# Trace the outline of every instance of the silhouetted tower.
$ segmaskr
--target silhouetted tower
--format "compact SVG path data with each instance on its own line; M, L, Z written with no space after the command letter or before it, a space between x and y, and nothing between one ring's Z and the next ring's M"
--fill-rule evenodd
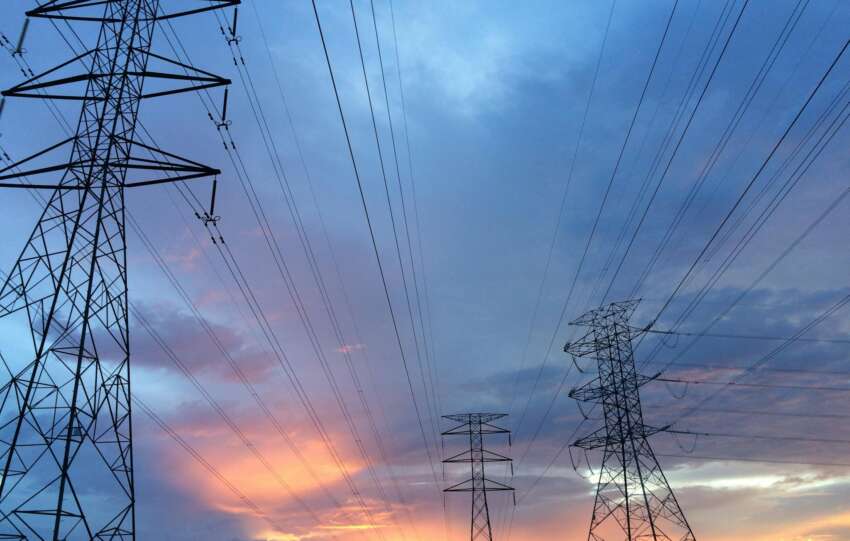
M570 324L591 328L583 337L565 345L564 351L575 357L588 357L597 359L598 376L583 386L572 390L569 395L576 400L602 404L605 426L576 441L573 445L586 450L603 449L603 454L588 540L670 540L691 541L696 539L648 441L648 437L664 429L648 427L643 421L639 391L641 386L653 378L637 374L631 341L645 330L629 327L629 319L639 301L634 300L610 304L588 312Z
M217 170L140 143L136 137L137 113L142 99L229 84L230 81L151 52L151 43L158 21L237 4L240 0L51 0L26 14L35 17L87 22L98 25L95 47L2 93L6 96L80 101L81 109L75 134L0 171L1 187L47 190L49 200L18 259L0 288L0 320L6 326L3 360L11 380L0 389L0 539L135 539L135 529L127 279L125 188L217 175ZM28 340L11 340L23 330Z
M510 439L510 431L492 424L496 420L507 416L506 414L486 413L469 413L443 416L444 418L461 424L441 434L444 435L467 435L469 439L469 449L444 460L443 463L470 463L471 477L463 482L447 487L444 492L471 492L472 499L470 541L482 540L489 541L493 540L487 497L487 492L500 491L514 491L512 487L487 478L485 474L485 463L492 462L510 463L512 469L512 459L484 448L484 435L507 434Z

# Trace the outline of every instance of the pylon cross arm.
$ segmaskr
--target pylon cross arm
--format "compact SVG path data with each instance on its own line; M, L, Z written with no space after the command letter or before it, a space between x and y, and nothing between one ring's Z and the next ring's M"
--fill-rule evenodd
M103 4L104 0L50 0L27 12L26 16L54 19L85 21L105 23L116 23L121 22L119 18L91 14L91 10L82 14L74 14L74 10L82 10L88 8L95 8ZM152 19L146 19L146 21L152 20L156 21L170 19L233 6L240 4L242 0L195 0L199 7L168 13L158 14Z

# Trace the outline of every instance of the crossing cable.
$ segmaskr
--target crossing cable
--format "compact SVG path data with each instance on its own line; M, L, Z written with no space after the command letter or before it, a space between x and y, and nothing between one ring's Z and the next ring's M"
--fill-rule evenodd
M135 395L133 395L132 400L160 429L170 437L192 457L197 462L202 466L257 515L279 532L285 532L286 530L270 518L268 514L249 498L230 481L199 452L188 443L144 402Z
M320 436L322 436L326 446L331 445L329 449L330 454L335 461L338 467L352 490L352 492L355 497L360 503L360 504L367 516L367 519L370 515L368 509L353 481L350 477L344 465L327 437L326 433L322 434L320 431ZM288 444L293 451L305 465L305 466L319 486L322 486L324 490L327 495L332 498L332 501L335 501L327 490L318 479L315 474L315 473L303 457L300 452L294 445L288 442ZM285 431L276 419L271 413L267 406L266 407L264 403L259 405L264 411L278 430L282 437L283 436L285 441L289 438ZM173 26L169 23L169 27L183 53L188 59L188 54L180 38L178 33L174 30ZM180 54L174 45L171 41L166 32L165 36L171 48L175 55L179 58ZM212 111L205 101L201 96L201 101L207 109L209 115L212 119ZM230 138L231 148L236 152L235 144ZM205 322L201 317L198 312L199 322L202 322L202 327ZM257 399L258 395L255 392L251 394ZM211 103L212 101L207 92L207 97ZM191 303L191 301L187 295L186 300ZM213 334L214 342L218 338ZM382 537L381 531L378 531L379 536ZM224 353L223 346L219 348ZM240 378L244 383L245 378ZM225 354L226 359L230 355ZM233 367L235 366L232 362L231 365ZM325 429L322 425L322 431ZM229 130L227 130L228 135L229 137ZM218 226L214 226L216 230ZM320 418L316 417L320 422ZM224 148L227 148L226 143ZM372 522L372 523L374 527L374 522ZM221 133L221 130L218 131ZM240 160L241 162L241 155Z
M715 432L707 432L684 430L669 430L665 432L672 434L691 435L701 437L712 437L738 439L760 440L767 441L792 442L815 443L850 445L850 440L846 439L811 437L805 437L777 435L739 434L735 433Z
M729 383L733 383L740 387L775 388L783 388L788 389L793 387L796 390L811 390L834 391L841 392L850 391L850 388L835 388L822 386L818 387L814 386L779 386L767 384L751 384L731 382L722 383L714 382L702 382L700 383L723 385L727 388ZM531 492L539 483L549 470L563 453L572 443L572 439L587 419L583 419L570 437L567 438L562 446L547 466L542 474L536 478L527 492ZM812 229L826 217L831 211L835 209L838 205L850 191L849 188L837 199L833 203L797 240L790 248L791 249L810 233ZM785 340L782 347L789 343L792 338L795 340L801 337L802 333L798 332L791 338ZM656 381L665 381L672 382L673 378L657 378ZM525 493L517 501L521 503L525 497ZM850 296L847 296L845 304L850 301ZM752 370L752 366L744 369ZM830 314L834 312L833 310L827 312ZM690 382L695 382L695 380L687 380ZM681 380L678 382L685 382L686 380Z
M603 296L603 305L610 292L611 288L620 272L649 213L665 180L680 146L684 140L702 103L722 61L726 54L733 37L749 4L749 0L745 0L737 15L731 30L727 36L717 59L680 135L650 198L618 264L608 288Z
M711 53L719 42L724 28L733 11L734 0L728 0L721 13L712 31L711 36L701 56L696 69L691 77L686 90L677 108L677 112L673 120L651 168L644 179L642 188L632 207L629 215L635 215L638 204L649 185L649 180L654 170L660 163L661 156L673 134L678 121L684 113L686 103L690 101L690 97L697 88L696 84L701 74L707 66ZM610 267L616 246L614 247L599 277L593 292L586 302L589 303L595 292L606 270ZM566 375L560 383L557 391L550 403L550 412L566 381ZM631 216L624 225L620 237L624 238L627 224L631 221ZM678 63L679 57L685 48L681 47L673 66ZM715 71L722 58L722 53L717 59L714 66ZM734 26L731 31L727 40L731 38L738 26ZM711 83L711 77L705 82L705 88ZM563 313L558 324L558 329L563 321ZM640 148L643 148L646 138L645 136ZM688 29L688 34L693 23L693 18ZM659 112L657 107L653 117ZM546 421L545 415L540 425ZM566 369L571 371L571 366Z
M838 113L787 179L738 241L711 278L709 284L715 284L765 224L822 153L847 120L847 116L841 117L848 109L846 101ZM800 153L805 146L813 137L815 132L836 109L850 90L850 82L836 96L781 165L776 173L769 178L759 193L754 196L746 209L740 213L735 223L727 230L725 239L721 235L714 248L716 254L721 247L743 223L745 218L751 213L768 193L772 185ZM712 258L707 253L704 260L708 261Z
M712 275L679 318L683 320L691 314L761 229L823 151L848 118L840 116L849 106L845 103L838 115L834 118L785 182L739 240ZM835 97L772 176L767 181L745 210L739 216L727 232L725 238L721 237L714 247L715 254L720 251L720 246L731 237L733 231L741 226L746 218L755 208L777 180L813 137L817 130L842 101L843 97L850 91L850 82ZM705 261L712 259L706 254Z
M760 273L758 277L718 314L712 320L697 336L668 363L673 365L682 357L701 339L701 335L705 335L735 307L813 231L829 214L835 210L850 193L850 187L841 192L825 210L764 270ZM733 252L730 253L723 265L717 270L712 278L694 300L688 310L679 317L680 323L706 298L709 288L714 286L722 275L755 234L752 229L756 227L760 228L765 222L757 220ZM646 359L646 363L652 362L662 349L658 343L656 347ZM786 188L778 193L783 194L779 202L786 197L789 192ZM807 170L814 160L808 160ZM801 144L807 139L805 137ZM786 185L792 180L790 178ZM842 122L846 121L846 116Z
M251 295L256 306L252 307L250 298L246 296L246 301L255 313L258 325L266 336L278 361L294 389L330 455L343 477L352 494L369 522L376 530L378 537L383 538L383 533L377 527L367 505L325 428L323 423L301 385L300 381L286 354L257 301L255 296ZM276 239L273 243L273 234L263 211L258 214L239 169L240 164L247 176L247 171L236 147L235 143L230 136L229 130L218 130L226 150L255 215L262 230L267 243L274 257L275 253L273 246L277 246ZM284 279L291 297L296 304L302 322L309 333L310 323L303 318L304 311L298 292L290 278L287 282L288 269L279 252L280 258L275 258L275 262ZM186 55L186 50L177 34L171 26L172 32L177 42ZM314 349L322 362L321 350L316 348L314 335L310 335ZM256 199L256 194L253 190L253 186L248 178L248 185ZM355 438L358 448L362 448L362 443L359 438ZM179 54L172 45L172 49L179 58ZM212 112L208 107L208 114L212 118ZM234 160L234 153L239 161ZM335 392L335 396L340 400L339 396ZM230 246L225 245L228 251ZM217 225L213 226L217 230Z
M226 412L169 346L165 342L132 301L129 310L139 321L155 342L199 392L213 409L243 444L291 497L317 524L321 524L321 519L313 509L299 496L292 489L273 467L267 458L248 438L239 426ZM196 458L200 456L197 452L191 451L184 445L185 441L172 429L159 422L157 416L154 420L173 438ZM27 190L37 203L45 204L46 201L41 194L31 190ZM131 223L131 227L139 234L144 235L133 217L128 213ZM246 503L251 502L242 493L236 490L237 496ZM206 460L202 460L202 465L209 470L213 468ZM337 507L342 508L338 501L331 496L331 500ZM232 484L222 481L233 491ZM23 177L22 182L29 183L27 177ZM9 155L4 150L0 149L5 157ZM151 414L149 408L145 407L146 413ZM221 476L213 472L216 477L222 480ZM256 396L256 392L251 389L252 396ZM252 509L259 511L256 506L251 505ZM269 522L274 526L280 528L275 523Z
M439 364L436 358L436 344L433 331L433 320L431 314L430 298L425 261L425 254L422 241L422 230L413 164L407 115L407 107L404 89L402 64L401 65L395 17L393 5L393 0L388 0L391 21L396 69L404 132L404 138L407 160L407 170L409 181L415 228L415 242L418 255L424 302L425 319L428 323L427 328L422 332L428 334L428 341L431 345L430 350L433 361L434 378L436 383L438 410L442 411L441 402L441 392L439 368Z
M520 369L515 376L509 413L513 413L513 408L518 386L520 372L524 369L527 358L527 354L533 335L534 325L542 296L547 272L550 265L566 204L575 166L584 136L584 132L602 61L607 44L614 12L618 0L613 0L608 15L599 53L597 57L590 91L584 109L575 146L573 152L557 217L556 224L550 244L543 276L529 326L529 330L521 361ZM548 352L551 348L551 343L539 368L527 400L520 416L513 429L514 435L518 434L527 414L530 403L537 388L548 361ZM556 334L560 326L560 320L554 333Z
M342 509L340 502L331 494L327 487L319 478L315 470L291 438L279 420L224 345L216 332L202 315L194 302L175 276L167 266L156 248L131 215L129 223L141 240L158 265L184 302L197 322L205 332L226 361L232 370L287 446L293 453L317 485L331 502ZM248 305L252 312L256 309L252 305Z
M644 85L640 100L633 116L632 121L623 144L608 186L609 191L620 165L624 153L640 110L662 49L666 40L673 17L678 3L675 3L671 12L651 68ZM558 399L571 372L572 366L569 366L565 371L543 415L536 428L528 445L519 460L518 465L522 464L541 432ZM556 333L563 319L569 299L577 282L578 274L577 272L570 289L570 294L567 301L564 305ZM596 223L585 247L579 268L580 270L593 238ZM597 224L609 193L607 192L597 216ZM547 353L547 358L557 335L555 334L550 341Z
M395 215L393 211L383 152L378 132L372 95L367 74L360 35L353 0L349 0L349 4L355 33L363 78L370 111L372 130L374 134L381 174L388 207L397 259L401 274L406 306L413 334L417 362L425 394L425 402L430 415L434 439L434 447L438 450L437 436L440 432L438 424L439 414L436 410L436 405L431 399L428 393L428 379L423 368L422 357L417 336L415 321L413 314L408 285L399 240Z
M713 43L716 43L715 36L719 39L720 35L720 30L725 24L724 14L728 19L728 15L731 14L731 10L732 0L727 0L726 4L719 17L713 29L709 43L704 49L697 68L694 72L688 85L688 88L679 104L677 113L674 118L674 122L684 110L684 105L691 93L692 89L695 89L697 75L700 71L700 67L708 60L708 54ZM559 384L558 389L551 400L546 413L538 426L537 433L539 433L541 427L551 411L566 381L570 371L569 367ZM685 32L685 39L689 36L696 18L696 14L699 10L701 2L699 2L693 12ZM672 76L672 74L685 48L680 46L673 63L674 67L671 71L666 85L665 87L669 88L669 80ZM568 437L567 441L571 442L572 439L578 432L585 422L584 419L575 429L572 435ZM660 109L660 102L659 105L655 108L650 125L653 125ZM508 531L508 537L511 534L514 515L512 513L510 520ZM647 135L645 134L641 143L641 149L638 153L642 153L643 148L647 140ZM649 175L643 181L644 188L641 189L641 194L644 192L645 188L648 185ZM632 213L633 215L640 197L640 194L632 208ZM606 262L605 269L609 267L611 262L610 260L613 255L613 249L608 262ZM552 463L558 458L563 451L563 448L553 460ZM529 452L531 445L529 445L526 449L524 456ZM672 123L668 136L672 135L673 125ZM563 318L563 313L558 324L559 329ZM542 295L542 284L540 293L539 291L538 300ZM659 48L659 53L663 44L663 39L661 45ZM529 344L531 333L529 330ZM657 60L657 54L655 59L654 64ZM544 282L545 280L545 273L544 275ZM668 20L668 26L670 23ZM665 36L667 31L665 30Z
M775 95L771 104L768 108L771 109L777 103L779 98L792 81L797 81L796 74L805 59L811 52L818 39L834 16L841 4L840 0L837 0L828 15L823 21L817 31L813 35L805 51L799 58L780 89ZM720 237L720 242L717 243L715 248L706 255L708 259L713 258L728 238L737 228L740 222L746 215L746 213L740 213L734 224ZM747 142L743 145L735 159L730 171L741 157L745 154L746 148L755 136L757 130L753 130ZM758 124L760 127L769 116L769 110L768 109ZM758 198L755 198L748 207L752 209ZM707 202L702 205L700 212L707 206ZM716 185L714 192L718 191Z
M667 19L661 39L642 89L638 103L632 116L631 121L616 161L604 195L595 218L594 224L588 237L578 267L571 284L559 318L559 323L550 339L544 359L548 359L553 345L579 278L594 238L603 212L609 197L616 176L619 170L624 154L645 99L660 56L668 37L670 28L678 6L678 0L676 0ZM519 459L518 464L522 463L539 435L560 394L571 371L572 364L566 370L543 416L537 426L524 452Z
M808 462L788 460L758 458L726 457L672 454L660 453L655 453L656 456L697 460L710 461L744 462L753 463L776 464L801 465L806 466L829 467L850 467L850 463L816 462Z
M728 461L775 464L785 464L811 466L850 467L850 463L839 463L783 460L777 459L745 457L723 457L687 454L656 453L655 456L693 460L720 461ZM567 439L541 473L537 476L528 489L518 499L518 505L523 502L526 498L539 484L545 477L560 457L572 445L572 439ZM774 437L765 436L756 439L776 439L781 442L789 439L781 436ZM830 442L833 443L850 444L850 439ZM750 435L734 435L734 437L750 438ZM790 438L796 440L812 441L807 438ZM709 435L708 432L702 435ZM693 432L683 432L689 434Z
M311 0L312 6L320 37L345 137L349 154L358 188L362 207L369 231L372 245L392 323L411 397L417 417L418 423L433 477L435 486L440 487L438 481L429 442L425 430L420 407L417 401L412 380L400 334L398 323L389 293L389 289L379 252L373 226L366 202L364 190L357 165L349 132L342 107L339 93L331 63L317 7L316 0Z
M703 69L707 66L710 55L719 40L723 28L732 12L734 0L727 0L715 24L685 91L677 107L677 111L672 120L667 134L664 138L652 166L644 179L638 194L615 244L611 251L588 301L595 296L602 278L611 265L617 248L624 238L627 224L631 222L636 213L638 204L649 185L649 180L654 169L660 162L661 155L669 142L691 96L696 89L696 84ZM584 418L567 439L565 444L551 461L546 469L546 472L569 445L574 437L585 423ZM547 413L541 422L541 427L562 390L569 372L568 369L549 405ZM669 74L665 88L670 88L670 80L684 50L685 46L679 46L672 68ZM687 40L690 33L701 5L699 1L692 13L683 40ZM660 109L660 101L654 111L650 122L650 126L654 125ZM648 138L648 130L642 139L638 155L642 154ZM513 517L512 515L509 527L509 536L512 529ZM541 481L539 477L535 482L534 486ZM526 454L530 449L530 445L526 450Z
M708 68L710 59L719 44L722 33L732 15L735 0L727 0L714 26L695 68L677 105L675 111L648 169L644 176L637 194L621 227L616 240L613 244L586 304L586 307L597 296L603 278L613 266L616 255L625 240L629 225L636 219L641 202L649 190L651 180L661 165L663 156L673 143L674 137L684 117L689 104L697 93L698 83ZM684 44L689 36L702 2L698 2L693 12L685 38L678 50L664 87L668 89L664 92L665 97L671 86L672 77L685 50ZM659 100L637 152L637 156L642 156L662 104ZM633 177L639 160L635 158L627 177Z
M823 386L780 385L757 383L743 383L736 381L716 382L667 378L656 378L654 381L702 384L722 386L721 388L677 418L671 425L675 425L684 418L698 411L702 411L703 405L723 391L733 386L742 387L824 391L829 392L850 392L850 388ZM847 295L821 314L811 322L802 328L792 337L747 368L744 375L752 373L784 350L798 338L819 324L824 320L846 305L850 303L850 295ZM532 491L561 455L572 443L572 435L565 442L541 475L532 484L528 492ZM519 498L518 502L522 502L527 493ZM754 459L752 461L762 461ZM578 432L577 428L574 433Z
M608 272L613 264L617 252L625 239L629 224L635 219L640 203L648 191L651 178L661 162L661 158L668 148L690 102L696 92L698 82L708 65L708 61L721 37L721 32L732 12L731 8L734 0L727 0L715 24L694 70L691 75L685 91L681 97L662 140L647 172L644 176L637 194L621 227L616 240L612 246L588 300L596 298L602 279ZM684 36L678 48L665 82L662 86L665 90L657 103L644 134L626 178L635 177L639 157L643 155L651 133L655 132L654 127L665 98L673 86L671 84L674 73L678 72L677 68L686 49L685 45L690 35L702 4L699 0L691 14L690 20Z
M750 84L744 96L722 134L720 139L703 165L696 182L692 184L687 196L680 206L655 251L644 269L639 276L629 298L633 296L650 274L681 224L685 216L722 155L763 84L786 45L809 4L809 0L798 0L792 13L789 17L756 75ZM744 153L743 147L738 156Z
M784 200L842 127L850 115L841 116L850 106L850 102L846 102L840 111L776 194L773 199L760 214L727 257L680 315L670 330L675 331L693 312L748 245L778 207ZM847 195L848 189L841 192L836 198L806 230L793 242L720 314L714 318L703 331L707 332L755 287L840 204ZM811 138L817 128L850 90L849 81L811 128L774 178L771 183ZM671 363L676 361L701 338L697 336ZM660 350L660 345L657 345L655 351L644 361L649 362L653 360ZM669 305L673 297L670 296L662 309ZM770 185L766 185L759 196L765 193ZM704 252L711 243L702 248ZM680 282L679 289L687 278ZM694 262L699 262L703 255Z
M850 303L850 293L832 305L807 324L802 327L790 338L757 360L740 374L735 376L732 380L724 382L704 383L708 384L717 384L719 388L677 417L670 425L675 425L696 412L704 405L726 390L736 386L741 387L771 387L782 388L776 385L759 383L743 383L738 380L755 373L761 367L769 362L793 344L797 338L804 335L845 306ZM800 390L818 390L840 392L850 391L850 388L843 388L823 386L783 386L787 387L800 387Z
M397 68L397 78L404 130L404 134L407 160L407 167L414 213L416 243L419 256L424 297L425 313L428 324L427 330L423 330L423 334L427 332L432 354L436 357L436 345L434 337L433 321L431 313L431 306L422 238L422 229L416 187L416 178L414 174L413 159L411 148L406 98L404 90L403 73L400 57L397 30L393 0L388 0L393 37L395 64ZM438 369L439 363L435 357L432 364L434 371L434 378L437 383L437 397L438 409L442 411L440 400L441 395L440 380ZM445 499L443 499L443 535L445 540L448 536L448 517L445 506Z
M848 189L837 199L826 210L797 240L786 251L784 255L780 256L781 259L806 236L813 230L816 225L820 223L830 212L832 212L850 191L850 189ZM548 472L548 470L551 466L571 443L575 433L577 433L579 429L575 429L573 436L568 437L563 446L555 456L545 471ZM826 388L820 389L810 386L794 386L797 387L804 387L796 390L820 390L843 391L846 389L836 388ZM736 383L737 386L742 387L752 387L767 388L768 384L750 384ZM798 332L792 338L795 340L800 338L803 334ZM543 475L542 475L533 483L532 488L539 482ZM665 379L672 380L672 378L659 378L655 380L665 381ZM789 342L790 338L783 343L783 346ZM585 421L584 419L579 425L579 428ZM765 273L761 278L757 279L757 282L766 275ZM850 296L848 296L848 302L850 302ZM789 388L789 386L783 386L783 388ZM772 385L769 387L776 387L778 386ZM742 369L751 369L751 367ZM522 501L523 497L518 500ZM782 369L774 369L778 371ZM850 388L845 390L850 391ZM669 367L668 365L665 369ZM721 383L720 385L725 385ZM591 411L592 412L595 406Z
M795 75L804 59L813 48L818 38L823 32L829 22L831 21L841 2L838 0L831 11L829 15L823 22L812 38L805 52L800 58L774 99L774 104L781 94L791 81L796 79ZM740 226L740 222L745 218L747 214L756 204L760 197L754 197L749 204L746 212L740 213L732 225L720 236L719 241L711 251L706 255L707 259L712 259L735 231ZM735 164L744 153L746 149L742 148L735 160ZM763 123L764 119L767 118L767 113L759 124ZM703 203L703 208L708 204ZM751 137L754 137L755 131Z
M846 195L850 192L850 188L848 188L836 199L806 231L790 246L786 250L777 261L774 262L757 280L757 282L764 278L768 272L773 269L784 256L788 254L806 236L830 213L841 203ZM766 387L768 384L737 384L740 386L755 386ZM835 388L826 388L804 387L805 388L810 388L818 390L842 390ZM795 335L796 338L792 337L790 340L795 340L800 337ZM558 456L564 451L562 450L555 456ZM660 381L664 381L664 377L658 380ZM755 284L746 290L749 291ZM798 385L793 388L800 388ZM669 363L665 368L669 367ZM846 390L850 391L850 389Z
M241 373L241 371L236 364L223 347L215 334L202 317L188 296L176 280L176 279L170 272L165 265L164 262L156 252L149 240L148 240L147 245L152 254L158 262L167 276L175 279L172 283L179 292L181 292L188 305L193 311L196 318L208 332L212 331L210 335L214 342L222 353L230 362L231 366L237 374L238 377ZM335 499L327 490L327 489L318 479L309 464L300 453L297 448L295 448L285 431L264 403L259 403L261 408L288 444L293 452L299 459L317 483L334 503L339 507L341 507L339 503ZM147 240L140 228L134 222L132 215L129 215L131 222L131 226L135 229L137 234L144 240ZM256 392L249 388L249 393L257 400L261 400ZM166 34L166 38L175 54L179 55ZM178 190L186 201L188 203L192 206L192 204L183 193L177 185ZM247 381L243 373L240 378L243 382L244 385ZM175 34L175 38L179 41L179 37L172 27L172 30ZM205 103L202 98L202 104L203 102L206 108L206 101ZM63 39L70 45L63 35ZM211 114L210 108L207 108L209 113ZM61 30L57 29L62 36ZM79 35L76 39L80 40ZM185 52L185 48L183 48L184 54ZM190 193L194 196L190 189ZM193 198L197 201L197 197Z
M435 411L435 419L439 420L442 412L438 393L435 388L438 384L437 377L437 372L427 340L418 281L413 247L410 232L410 228L401 175L395 132L389 99L389 95L376 15L375 11L374 0L370 0L371 16L379 62L389 129L397 183L401 205L402 220L406 241L416 306L422 337L422 342L428 373L428 379L431 391L431 398ZM389 190L387 190L388 205L391 209ZM415 336L415 327L411 313L411 321ZM408 301L408 310L411 305Z
M295 304L301 321L304 326L317 357L323 365L323 369L345 417L347 412L332 374L322 351L297 289L292 280L276 239L267 217L254 188L244 163L232 138L226 126L218 131L241 185L268 245L276 265L284 280L291 298ZM306 395L299 391L300 381L296 382L293 377L298 378L293 369L285 367L289 362L275 334L252 292L251 297L245 295L246 301L255 313L258 325L266 337L279 362L299 395L301 401L319 434L355 498L372 525L375 525L365 501L328 435L318 415ZM383 489L372 466L369 471L371 477L378 487L379 492L383 493ZM254 102L245 82L245 77L239 69L239 74L249 98L249 102L254 108ZM355 436L355 442L362 455L365 449L359 436ZM174 36L184 53L187 54L177 33L172 29ZM225 251L229 252L229 246L225 245L224 251L219 245L218 249L222 258L226 258ZM349 415L346 421L351 431L353 425ZM255 117L261 129L261 135L266 136L259 119ZM372 463L367 454L363 459L368 465ZM231 252L232 265L238 265ZM213 114L208 108L208 113L214 122ZM382 531L377 530L378 537L383 537ZM239 65L234 55L234 63L238 69ZM247 281L242 274L243 280L248 288ZM229 41L229 45L233 51L233 43ZM231 273L234 279L238 281L235 274ZM251 298L256 306L254 311ZM244 61L240 51L240 60ZM217 230L218 226L214 224L213 228ZM240 290L245 291L244 287L240 286ZM273 166L277 165L273 158ZM383 502L389 501L384 497ZM353 432L357 430L355 426Z
M770 341L786 341L788 337L773 336L765 335L747 335L724 333L701 333L654 329L649 329L645 332L655 334L679 336L721 338ZM811 338L800 338L797 340L801 342L820 343L845 344L850 344L850 339ZM846 190L839 196L838 203L840 203L846 195L848 190ZM830 208L838 205L834 201Z
M735 379L727 381L716 381L682 378L664 377L654 378L654 381L668 383L679 383L689 385L695 385L718 386L730 388L732 387L755 388L797 390L806 390L830 392L850 392L850 387L840 387L817 385L772 384L770 383L745 383L739 382ZM680 416L683 417L691 415L689 414Z
M850 371L828 370L816 370L797 368L792 367L786 368L766 368L762 367L761 371L766 372L771 372L793 374L822 375L835 376L845 376L850 377ZM715 372L720 371L736 371L745 370L748 366L738 366L718 365L703 363L684 363L681 362L673 364L670 368L684 370L695 368L707 370ZM803 342L806 340L799 337L796 341ZM660 364L662 361L656 361L648 364ZM781 340L789 340L789 338L785 338Z
M421 231L422 231L413 165L413 159L411 149L406 100L404 91L403 74L400 58L393 0L388 0L390 12L393 37L395 62L397 69L397 76L404 131L408 170L414 214L415 230L417 249L421 271L422 285L424 296L425 315L428 322L427 334L431 345L432 355L436 356L436 348L433 330L433 321L431 313L430 299ZM438 409L442 410L440 404L440 392L438 362L434 360L433 366L437 383L438 399Z
M822 419L849 419L850 415L844 414L811 413L785 412L757 410L747 410L727 408L702 408L700 412L713 413L719 413L735 415L758 416L769 416L787 418ZM642 404L643 409L652 409L669 411L669 404L662 405L650 404Z
M299 136L296 130L276 65L273 59L268 41L257 6L252 2L252 6L275 80L282 106L289 125L311 197L319 218L322 234L330 255L336 277L342 292L344 303L352 323L356 343L362 343L362 339L342 275L335 251L331 242L324 216L317 198L310 173L304 155ZM340 342L340 351L345 355L351 376L374 435L381 458L386 465L395 491L405 512L415 537L420 538L404 495L399 486L397 477L392 467L384 444L358 376L350 357L350 351L343 336L331 303L308 236L305 231L303 236L305 241L311 267L315 268L318 285ZM388 424L385 408L381 395L374 387L375 377L368 354L364 348L360 348L365 358L371 381L373 382L373 391L377 397L384 423ZM294 205L300 230L305 229L296 205ZM294 195L289 189L289 197L294 203Z
M321 524L321 519L316 513L292 488L274 467L268 459L246 435L238 425L227 413L219 403L214 399L206 388L194 375L191 371L159 334L139 309L131 305L132 314L142 325L154 341L178 369L190 382L242 443L256 458L286 492L317 524Z
M254 83L237 43L228 40L231 46L238 51L239 61L234 57L234 62L240 71L240 79L249 98L249 102L262 135L285 201L297 230L299 240L308 262L314 280L319 291L323 306L331 324L362 404L369 417L371 413L345 341L308 236L282 163ZM279 271L299 312L299 316L311 341L314 352L319 360L326 378L331 387L349 430L366 465L371 479L375 485L383 503L389 512L389 501L376 471L374 463L365 446L328 361L322 349L318 336L283 256L279 243L276 238L261 200L256 192L240 156L239 163L248 182L247 196L251 202L259 225L271 239L269 246ZM377 428L373 421L370 425Z
M829 67L813 89L800 109L785 130L759 168L750 180L733 205L724 217L714 232L677 285L673 292L656 315L655 320L659 318L679 292L681 288L691 275L713 242L740 205L770 161L803 114L823 84L828 78L850 44L850 39L842 47Z

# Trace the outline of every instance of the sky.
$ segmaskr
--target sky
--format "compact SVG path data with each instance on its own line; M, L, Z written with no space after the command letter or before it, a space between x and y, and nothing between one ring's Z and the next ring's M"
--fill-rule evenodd
M453 426L440 415L479 411L502 412L513 437L488 436L486 446L515 460L513 476L503 465L488 466L489 475L516 488L516 507L509 493L488 494L495 539L586 539L601 455L568 448L570 442L603 426L598 412L578 408L567 392L595 377L592 359L571 359L561 348L580 333L569 322L602 303L641 297L631 323L693 335L646 335L635 349L636 364L645 375L663 374L640 389L646 424L678 431L652 435L651 444L698 540L850 541L850 488L848 382L849 283L847 114L850 53L838 56L847 39L850 5L840 0L482 2L316 1L340 102L338 108L311 2L255 0L239 7L238 49L229 46L219 27L233 9L177 19L154 33L153 50L229 79L227 148L207 111L221 108L222 89L144 100L139 115L144 132L168 151L220 169L216 206L222 245L194 215L210 197L209 180L128 190L128 253L133 392L172 432L166 431L139 407L133 412L138 538L237 540L465 539L469 534L469 495L441 493L468 475L464 467L439 461L463 450L463 440L438 435ZM41 100L9 98L0 117L0 148L18 160L67 136ZM0 269L11 269L42 208L25 190L5 190L0 205ZM33 18L22 56L37 73L74 56L62 35L79 48L68 27ZM0 31L14 43L32 1L17 0L0 6ZM27 359L20 324L0 318L4 356ZM9 88L23 79L14 58L0 50L0 87ZM97 37L92 22L71 24L89 48ZM79 104L69 101L57 109L73 127ZM216 476L175 441L175 434L210 465ZM343 113L359 178L355 174L339 110ZM229 486L257 505L252 510Z

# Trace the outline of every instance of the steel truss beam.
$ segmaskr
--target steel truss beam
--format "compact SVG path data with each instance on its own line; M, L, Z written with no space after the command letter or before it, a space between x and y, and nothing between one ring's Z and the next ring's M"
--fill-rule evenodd
M443 436L452 435L463 435L469 437L469 449L444 460L443 463L470 463L471 475L469 479L446 488L443 492L470 492L472 497L470 540L492 541L493 537L490 520L487 493L497 491L515 491L512 487L485 477L485 464L491 462L510 463L512 469L512 459L500 454L484 449L484 435L507 434L510 439L510 431L492 424L492 422L506 416L506 414L486 413L468 413L444 416L444 418L461 424L442 433Z
M136 532L131 403L130 341L128 323L125 188L214 175L218 170L158 149L150 159L135 156L132 149L154 150L134 140L140 100L155 94L142 91L147 77L163 75L147 68L151 59L180 66L197 75L165 77L190 82L190 87L227 85L230 81L156 55L150 51L156 22L165 18L159 0L53 0L28 13L32 16L99 22L97 44L92 50L41 75L51 74L76 62L86 65L86 73L73 79L86 87L78 98L82 105L75 135L0 172L1 180L20 179L29 175L45 175L53 178L34 187L52 190L47 203L20 255L0 288L0 321L28 327L31 352L21 357L19 339L8 347L16 353L2 358L12 376L0 389L0 539L39 539L66 540L89 539L134 540ZM45 97L39 91L70 82L67 78L50 81L38 77L3 93L9 95ZM69 146L71 156L61 165L49 164L20 172L18 166ZM206 10L239 3L193 0ZM80 15L75 10L100 9L99 16ZM170 14L176 16L204 10L199 8ZM28 184L6 183L2 186L32 187ZM179 0L163 1L165 8ZM145 178L130 178L131 171Z
M577 440L573 445L586 450L601 449L603 454L588 539L594 541L625 539L629 541L695 541L694 535L649 443L648 437L665 429L647 426L643 420L639 388L653 378L637 374L631 341L646 330L630 327L629 320L639 301L633 300L611 304L588 312L570 324L590 328L579 340L565 344L564 351L575 357L589 357L597 360L598 376L587 384L569 392L572 398L602 405L605 422L603 427Z

